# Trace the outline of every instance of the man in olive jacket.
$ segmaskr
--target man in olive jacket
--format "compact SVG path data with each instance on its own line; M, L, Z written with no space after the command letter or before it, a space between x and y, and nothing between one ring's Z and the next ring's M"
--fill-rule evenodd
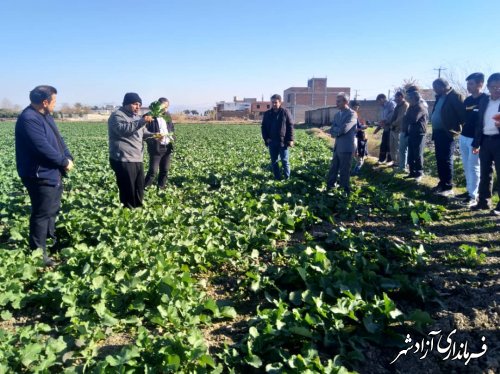
M463 97L451 88L448 82L442 78L438 78L433 83L433 88L436 94L436 101L431 115L432 129L432 138L435 144L435 153L439 182L437 186L433 188L433 192L442 196L449 196L453 195L453 156L456 145L456 139L461 132L462 127L465 121L465 108L463 102Z
M281 106L282 100L280 95L276 94L271 97L272 108L264 113L261 127L262 137L266 145L269 149L272 169L275 179L281 180L281 173L278 162L278 156L281 160L284 177L287 180L290 176L289 154L288 147L293 147L294 143L294 131L292 118L289 111Z
M399 151L400 145L400 136L403 120L409 106L408 102L405 100L404 93L398 90L395 95L394 99L396 103L396 107L394 110L393 115L390 122L390 151L392 159L395 167L401 170L405 170L407 162L407 158L403 153L403 160L400 159L401 155Z

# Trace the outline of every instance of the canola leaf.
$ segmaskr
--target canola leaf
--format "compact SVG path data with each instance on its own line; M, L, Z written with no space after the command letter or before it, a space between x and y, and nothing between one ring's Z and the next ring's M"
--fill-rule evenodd
M212 357L206 354L203 354L198 360L202 367L206 367L208 366L212 368L215 368L216 366L215 362Z
M31 364L37 360L39 355L43 349L43 345L39 343L30 343L23 347L20 351L20 355L22 364L26 367L28 368Z
M260 368L263 364L263 363L260 357L256 355L250 355L252 356L245 357L245 362L249 365L255 368Z
M1 316L2 320L7 321L11 319L13 318L11 317L13 317L11 312L9 311L3 311L0 314L0 318Z
M220 312L223 317L229 318L233 319L237 317L237 313L234 307L226 306L222 307L222 308Z

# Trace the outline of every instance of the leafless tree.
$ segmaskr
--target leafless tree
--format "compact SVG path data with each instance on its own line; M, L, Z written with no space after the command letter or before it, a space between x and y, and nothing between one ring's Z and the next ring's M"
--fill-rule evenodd
M469 75L475 72L482 72L485 76L485 81L492 72L491 67L479 66L472 67L466 66L460 65L462 66L448 66L446 70L442 74L445 79L449 82L452 88L466 98L469 94L467 90L466 79Z
M399 91L404 92L406 92L407 89L412 86L415 86L420 89L421 88L422 88L420 84L417 79L411 77L407 79L404 79L401 85L397 87L394 87L394 91L395 93Z

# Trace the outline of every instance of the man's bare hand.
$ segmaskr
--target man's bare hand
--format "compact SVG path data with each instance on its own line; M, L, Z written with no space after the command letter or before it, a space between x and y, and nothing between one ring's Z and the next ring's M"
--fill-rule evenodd
M68 172L72 170L74 168L74 164L72 160L70 159L68 159L68 165L63 169Z
M294 145L294 141L290 141L289 143L288 141L288 145L291 147L295 146Z
M146 115L143 117L145 122L149 123L153 121L153 117L150 115Z
M479 148L472 148L472 153L474 154L478 154L479 152Z

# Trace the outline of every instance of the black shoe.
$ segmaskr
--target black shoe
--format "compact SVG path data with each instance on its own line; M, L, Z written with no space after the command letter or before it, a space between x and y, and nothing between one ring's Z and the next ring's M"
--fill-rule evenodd
M489 210L490 208L490 207L487 201L478 201L478 203L477 204L472 206L471 209L471 210L475 211L484 210Z
M438 194L445 190L444 189L441 185L438 184L438 185L434 187L431 189L431 193L436 194Z
M465 192L461 194L454 196L458 199L465 199L470 198L470 196L468 192Z

